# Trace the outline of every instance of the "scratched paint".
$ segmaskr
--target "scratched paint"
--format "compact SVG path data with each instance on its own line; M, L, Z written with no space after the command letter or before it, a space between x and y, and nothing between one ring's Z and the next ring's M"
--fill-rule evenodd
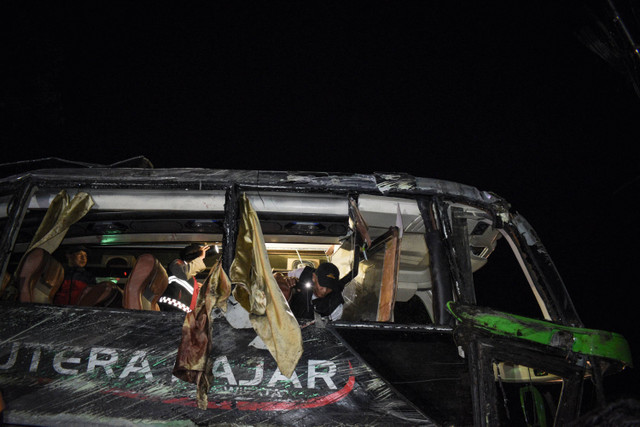
M182 314L90 308L64 308L39 305L2 305L0 313L7 322L0 331L0 385L7 404L6 421L17 424L42 423L49 425L64 425L70 422L120 424L143 420L152 423L207 423L216 422L318 425L342 423L361 424L430 424L429 420L393 390L328 330L311 327L303 328L304 354L291 378L284 377L268 352L247 345L256 337L252 330L234 330L221 318L214 322L213 380L207 410L199 410L195 404L195 386L177 379L172 374L183 319Z

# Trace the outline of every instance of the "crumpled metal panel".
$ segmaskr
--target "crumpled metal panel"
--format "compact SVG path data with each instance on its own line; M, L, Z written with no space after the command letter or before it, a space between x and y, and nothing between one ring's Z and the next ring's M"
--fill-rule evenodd
M328 329L309 326L302 329L304 352L291 378L284 377L267 351L248 346L257 337L253 329L233 329L222 317L213 322L214 347L212 355L214 376L206 410L197 409L194 386L172 376L184 316L180 313L135 311L100 308L61 307L48 305L0 303L0 385L6 405L4 421L10 424L65 426L72 425L126 425L137 424L206 425L220 423L230 425L433 425L432 421L416 409L393 389Z
M455 196L467 199L486 204L504 203L504 200L495 194L485 191L481 191L474 187L467 185L454 182L435 179L423 178L418 177L416 180L416 188L420 193L432 195L446 195Z

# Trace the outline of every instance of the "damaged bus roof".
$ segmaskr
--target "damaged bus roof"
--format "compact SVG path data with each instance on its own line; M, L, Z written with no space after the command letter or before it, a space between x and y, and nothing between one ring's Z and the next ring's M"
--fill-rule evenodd
M1 179L0 184L18 183L25 180L50 185L77 187L88 186L96 188L116 185L120 187L143 188L147 187L158 188L213 189L225 188L232 184L250 188L286 189L300 191L360 191L384 194L395 193L405 193L431 195L445 194L464 198L481 203L495 203L502 200L496 195L479 190L474 187L453 182L412 176L407 174L395 173L353 174L323 172L238 170L178 168L164 169L113 168L90 167L86 168L42 169Z

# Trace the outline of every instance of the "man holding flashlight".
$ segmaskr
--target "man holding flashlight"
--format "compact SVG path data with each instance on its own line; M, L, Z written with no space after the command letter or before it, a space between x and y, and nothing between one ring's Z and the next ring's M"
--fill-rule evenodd
M344 285L340 280L338 267L331 263L323 263L316 270L312 267L306 267L291 271L285 276L280 273L276 273L275 278L289 304L294 315L299 319L313 319L317 316L331 320L338 320L342 317L344 300L342 296Z

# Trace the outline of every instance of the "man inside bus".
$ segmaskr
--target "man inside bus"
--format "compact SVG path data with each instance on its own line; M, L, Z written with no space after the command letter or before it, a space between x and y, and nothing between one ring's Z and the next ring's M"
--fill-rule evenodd
M165 292L158 302L162 310L179 310L188 312L195 309L195 307L200 286L196 279L196 274L206 269L204 259L211 246L194 243L183 248L180 252L180 257L171 262L168 267L169 273L169 284Z
M96 279L94 275L85 269L88 261L87 249L83 246L74 246L67 249L65 253L67 260L63 282L58 291L54 297L53 303L57 305L76 305L85 288L96 285Z
M342 317L344 300L342 294L344 283L339 278L339 270L333 263L323 263L316 269L309 266L290 271L286 277L280 273L275 274L276 281L288 301L293 314L299 319L314 319L318 316L330 320L338 320Z

